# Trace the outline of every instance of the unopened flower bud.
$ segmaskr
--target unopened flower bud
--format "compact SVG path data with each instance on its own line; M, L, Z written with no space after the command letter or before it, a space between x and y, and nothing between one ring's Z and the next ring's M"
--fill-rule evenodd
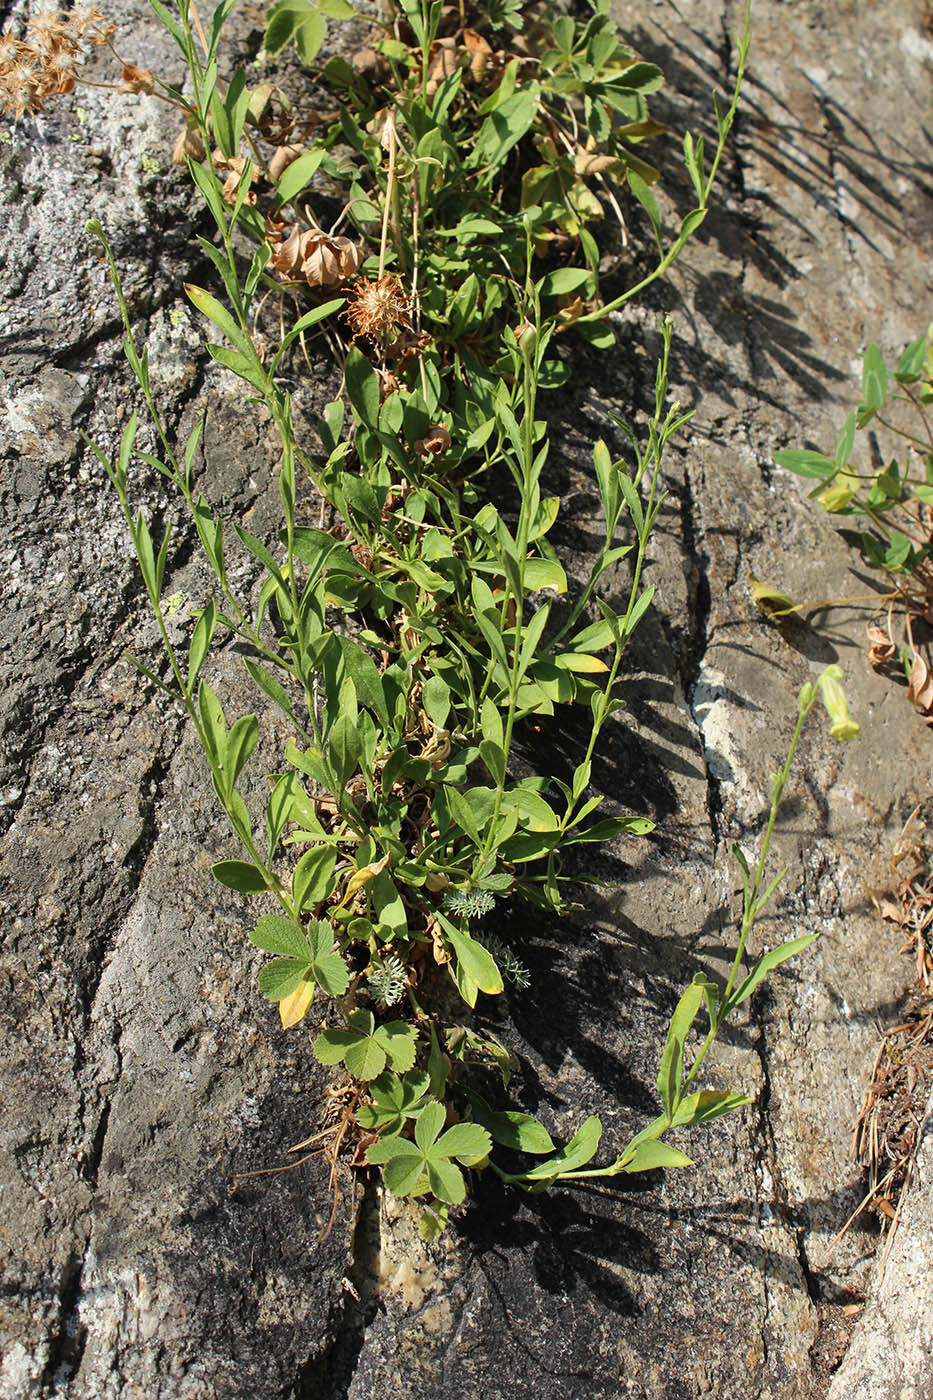
M526 361L530 361L533 357L537 346L537 328L529 322L525 321L516 332L516 339L522 354Z

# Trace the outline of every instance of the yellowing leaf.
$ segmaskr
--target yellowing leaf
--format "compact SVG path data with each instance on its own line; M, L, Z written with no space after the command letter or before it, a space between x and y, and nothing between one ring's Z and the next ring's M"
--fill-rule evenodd
M749 570L749 581L752 598L759 610L766 616L772 618L779 617L795 611L797 606L789 595L764 583Z
M556 666L563 669L580 673L591 674L599 674L607 672L609 668L602 660L595 656L583 653L564 653L554 656L553 661Z
M354 872L348 881L342 902L344 904L365 884L380 874L389 864L389 856L387 853L381 860L366 866Z
M278 1002L282 1029L288 1029L297 1024L304 1018L312 1004L315 984L311 980L303 979L293 993Z

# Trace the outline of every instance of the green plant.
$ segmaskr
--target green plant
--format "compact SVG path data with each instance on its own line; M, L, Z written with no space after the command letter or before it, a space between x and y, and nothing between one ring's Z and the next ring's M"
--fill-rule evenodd
M219 5L205 35L188 0L173 14L151 1L185 56L191 93L169 95L187 111L195 151L186 160L218 233L200 244L217 271L223 296L189 285L188 296L224 339L208 349L268 409L281 443L281 532L264 541L218 512L194 473L201 424L176 448L151 391L147 353L134 334L111 252L99 224L125 326L125 349L156 432L156 452L140 449L133 415L114 463L95 447L123 508L165 653L165 668L137 663L148 680L187 712L242 856L212 867L221 884L265 902L250 937L268 955L259 984L290 1028L323 996L330 1021L314 1040L319 1061L344 1067L353 1084L336 1145L348 1132L395 1193L428 1198L422 1228L433 1234L467 1191L464 1171L487 1164L507 1182L532 1191L563 1181L685 1164L690 1159L661 1139L673 1128L708 1121L747 1101L739 1092L687 1091L722 1024L768 972L811 940L793 940L738 978L750 929L778 882L761 891L765 857L788 769L817 688L804 687L788 761L773 787L771 817L755 879L745 871L745 907L734 966L725 990L697 978L676 1007L658 1077L663 1113L604 1168L590 1167L602 1130L592 1117L562 1150L530 1115L493 1109L476 1087L483 1069L511 1075L513 1059L496 1037L461 1021L481 997L526 984L529 974L502 938L479 927L498 901L518 897L562 914L566 909L562 855L569 847L651 830L638 815L596 816L603 797L591 791L592 763L604 725L620 707L625 651L654 594L642 584L646 555L663 497L660 472L667 444L689 418L667 402L671 322L664 321L652 412L640 433L615 418L630 447L627 461L596 442L592 466L604 513L603 537L586 585L558 614L568 579L550 539L561 502L544 494L549 442L536 408L542 387L557 380L552 341L567 325L592 326L665 269L701 219L737 103L718 115L718 145L707 175L699 143L684 143L698 204L665 254L647 169L628 147L652 132L643 97L660 77L618 45L603 9L580 25L549 11L534 12L536 77L520 85L521 56L487 61L471 92L462 56L442 65L441 6L407 0L380 40L378 81L332 59L323 72L342 92L339 122L279 171L261 143L295 124L271 89L249 93L241 70L222 89L217 57L230 0ZM658 268L601 310L595 305L597 262L589 179L628 186L659 238ZM354 334L344 358L345 397L324 408L316 457L300 442L280 372L301 337L342 310ZM197 541L213 582L183 649L167 627L173 524L166 515L157 531L131 501L134 459L158 473ZM265 810L250 809L240 782L261 741L256 714L229 719L209 676L213 655L231 638L289 736L266 756ZM514 778L514 747L525 720L573 702L590 715L587 748L568 783L546 774ZM348 187L344 219L378 229L379 253L315 221L306 193L319 170ZM294 40L306 59L319 45L325 8L289 0L275 7L266 39L270 49ZM283 289L307 296L338 292L304 311L274 347L261 343L261 297ZM515 33L517 6L478 7L475 30L457 29L466 52L487 53L465 36ZM569 132L589 157L602 142L610 164L570 170L563 159ZM304 523L311 492L327 500L340 522L330 534ZM527 1171L508 1172L490 1155L498 1146L543 1158ZM235 552L260 574L256 600L233 585ZM705 1006L709 1033L685 1075L687 1035ZM564 238L587 267L540 266ZM511 500L480 500L490 471L512 482ZM819 684L847 736L837 675L828 673ZM251 203L255 171L263 170L274 191L271 211ZM628 573L620 607L605 586L624 560ZM277 215L288 204L297 221L289 233Z
M849 413L831 457L813 450L787 450L774 453L775 464L819 483L810 494L829 515L861 518L866 526L859 534L862 556L868 564L885 575L889 592L868 596L873 603L888 603L886 626L873 622L869 627L869 663L878 666L896 657L907 676L911 701L933 722L933 682L922 642L915 639L913 621L933 623L933 353L933 328L906 348L895 366L888 369L876 343L869 344L862 357L862 402ZM904 461L893 457L866 471L852 462L857 432L868 432L875 444L877 429L901 441ZM771 611L776 617L813 604L794 604L788 596L770 593ZM900 646L894 636L893 615L896 609L904 616L905 642Z

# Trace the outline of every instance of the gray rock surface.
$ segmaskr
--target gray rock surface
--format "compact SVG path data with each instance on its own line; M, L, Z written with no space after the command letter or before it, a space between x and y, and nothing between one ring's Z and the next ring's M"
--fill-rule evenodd
M854 554L796 480L770 467L775 447L829 444L848 411L856 352L872 338L894 354L928 322L931 176L924 143L933 50L921 0L758 2L749 83L715 212L666 287L619 323L616 357L574 355L574 382L554 404L571 563L582 570L594 501L587 470L591 440L645 401L660 308L675 316L675 393L697 412L684 445L667 460L668 501L650 566L658 594L634 655L628 697L596 776L606 793L659 821L656 840L624 843L589 868L614 882L583 919L557 929L529 920L516 935L535 976L530 993L488 1013L525 1064L516 1095L565 1135L591 1110L603 1116L607 1154L654 1112L653 1084L666 1016L693 972L727 965L736 905L728 842L756 849L770 773L785 753L798 685L838 658L863 735L843 751L813 725L781 825L778 854L790 867L784 899L759 934L768 943L818 928L822 939L753 1002L750 1017L717 1049L710 1076L754 1095L741 1118L683 1138L697 1169L603 1189L517 1199L484 1179L476 1204L438 1246L419 1245L410 1214L345 1181L330 1236L319 1239L331 1207L327 1170L317 1158L288 1173L233 1179L286 1161L285 1149L315 1130L329 1087L302 1034L283 1035L255 988L243 905L209 880L208 863L233 847L217 820L193 743L120 657L154 646L115 502L81 431L113 450L135 395L122 361L112 299L84 221L95 214L111 232L140 332L149 336L159 386L184 432L198 397L209 407L203 482L212 498L274 526L274 444L228 377L207 363L180 282L192 276L197 210L169 161L175 126L156 102L90 89L17 126L0 150L3 477L0 772L3 883L0 1372L1 1400L279 1400L398 1399L823 1400L829 1383L809 1356L826 1311L864 1294L873 1240L852 1230L830 1256L826 1249L863 1190L847 1149L877 1033L911 975L865 902L861 877L917 801L929 803L930 735L898 689L863 665L863 614L840 607L781 633L760 621L747 596L748 569L803 599L850 594ZM709 122L709 88L727 83L738 5L615 3L623 32L668 74L667 118L676 130ZM831 1397L863 1398L892 1328L921 1326L893 1258ZM174 57L140 0L120 12L120 52L177 77ZM929 1250L928 1167L896 1248ZM540 735L542 753L571 766L579 734L566 716ZM172 585L196 600L203 584L180 537ZM233 710L253 705L232 655L217 676ZM917 1335L909 1383L933 1393L928 1336ZM140 481L143 499L158 503L158 481ZM248 46L251 17L245 6L237 35Z
M911 1190L899 1226L882 1271L880 1259L872 1279L869 1303L855 1330L849 1350L830 1387L827 1400L924 1400L931 1392L930 1380L933 1361L930 1315L933 1304L933 1234L929 1225L933 1217L933 1112L928 1108L921 1131Z

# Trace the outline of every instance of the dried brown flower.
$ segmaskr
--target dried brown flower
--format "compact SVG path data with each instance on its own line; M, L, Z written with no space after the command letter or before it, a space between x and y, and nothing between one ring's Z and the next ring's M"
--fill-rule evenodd
M203 161L206 154L203 139L199 130L195 127L190 127L186 125L179 134L174 147L172 158L173 164L185 166L187 156L197 163Z
M223 200L231 206L236 202L238 189L247 163L247 157L237 157L227 158L220 149L215 149L212 158L215 169L228 172L222 190ZM251 188L244 198L244 204L252 206L256 204L256 194ZM259 178L259 170L253 165L251 173L250 185L255 184Z
M432 47L425 91L428 97L433 96L441 84L456 71L460 64L460 53L454 38L444 38L436 41Z
M388 273L374 282L362 278L356 285L354 298L341 313L353 330L353 340L363 335L379 341L393 341L400 331L411 331L411 301L397 276Z
M451 437L449 431L442 425L433 425L424 438L415 442L415 451L424 461L432 457L437 458L448 450L451 444Z
M284 170L298 158L304 152L304 146L300 144L287 144L278 146L269 161L269 175L272 182L277 183Z
M151 94L155 88L155 81L154 76L150 70L142 70L132 64L124 63L122 73L122 80L120 91L125 93L140 94Z
M351 57L351 65L354 71L374 85L380 85L392 74L388 62L372 48L363 48L354 53Z
M866 626L870 645L867 654L867 661L873 667L879 667L895 655L896 647L889 633L885 629L873 623Z
M473 81L480 84L484 77L493 52L488 42L475 29L465 28L462 33L463 44L470 57L470 74Z
M0 108L18 119L26 113L40 113L49 97L71 91L77 79L77 66L84 56L82 44L102 44L107 42L113 30L97 7L85 6L68 13L53 9L28 19L24 39L18 40L9 34L0 36Z
M312 286L333 286L357 272L364 258L363 248L346 237L328 235L318 228L302 232L296 226L284 240L280 229L266 225L272 250L271 266L292 281L302 277Z
M403 329L393 341L384 348L385 359L394 363L398 373L402 372L411 360L418 354L425 350L431 343L431 335L427 332L416 333L412 330Z

